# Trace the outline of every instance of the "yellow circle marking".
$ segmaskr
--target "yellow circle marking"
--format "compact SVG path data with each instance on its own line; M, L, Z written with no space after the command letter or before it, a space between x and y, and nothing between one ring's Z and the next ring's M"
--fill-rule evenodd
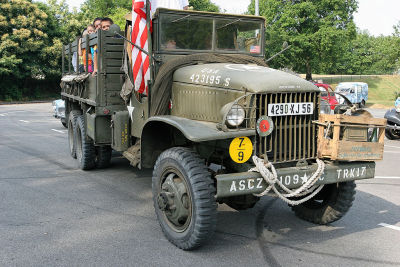
M238 137L234 139L233 139L230 145L229 149L229 153L232 160L237 163L243 163L247 161L248 161L252 154L253 150L253 146L251 140L247 137Z

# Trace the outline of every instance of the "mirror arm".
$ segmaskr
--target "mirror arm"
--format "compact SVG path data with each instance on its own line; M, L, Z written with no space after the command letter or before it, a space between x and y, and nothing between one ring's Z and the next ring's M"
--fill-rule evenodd
M289 45L282 50L271 57L265 61L267 63L273 59L277 56L281 54L287 50L292 46L290 45Z
M117 32L116 31L113 33L126 41L132 45L136 48L139 49L139 50L147 55L153 59L151 60L154 60L158 62L161 60L158 60L151 55L146 51L139 46L133 43L129 40Z

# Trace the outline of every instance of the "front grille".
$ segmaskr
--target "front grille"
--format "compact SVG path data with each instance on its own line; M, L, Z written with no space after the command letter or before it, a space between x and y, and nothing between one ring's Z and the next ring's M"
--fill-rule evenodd
M263 94L257 95L257 118L263 115L268 115L268 104L283 103L294 103L313 102L314 108L314 113L306 115L272 116L270 116L274 124L274 130L269 136L265 137L256 136L256 153L260 158L263 154L268 156L269 161L274 162L288 162L316 158L317 152L317 126L311 121L318 120L319 112L318 100L319 92L303 92L301 93L279 93Z

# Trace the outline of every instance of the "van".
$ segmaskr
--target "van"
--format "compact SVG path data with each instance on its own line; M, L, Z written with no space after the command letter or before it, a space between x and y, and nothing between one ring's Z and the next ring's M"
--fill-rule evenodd
M338 84L335 90L335 92L342 94L345 96L349 99L351 103L359 105L359 107L365 107L366 102L368 98L368 84L363 82L343 82ZM343 104L344 100L342 96L337 96L338 100L340 104Z

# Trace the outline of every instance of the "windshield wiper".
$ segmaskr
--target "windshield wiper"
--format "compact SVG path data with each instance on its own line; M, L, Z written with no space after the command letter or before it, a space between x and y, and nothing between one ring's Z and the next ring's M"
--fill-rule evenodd
M186 15L186 16L176 19L170 22L173 23L174 23L189 17L192 15Z
M224 25L216 29L218 30L230 25L235 23L239 21L241 21L241 19L236 19L238 20L235 20Z

